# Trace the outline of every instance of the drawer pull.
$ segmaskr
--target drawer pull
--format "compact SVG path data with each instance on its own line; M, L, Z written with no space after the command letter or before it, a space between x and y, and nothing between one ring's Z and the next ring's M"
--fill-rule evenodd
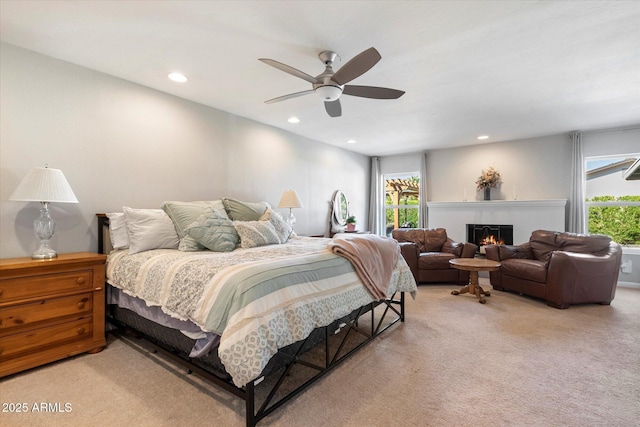
M0 350L0 356L3 352L3 350L1 347Z
M76 279L76 283L80 285L84 284L85 282L85 278L83 277L79 277Z
M77 308L79 309L83 309L85 307L85 303L84 301L80 301L79 303L78 301Z
M3 290L1 289L0 289L0 296L1 298L3 294Z
M78 335L83 335L85 332L85 328L83 327L79 327L77 330Z

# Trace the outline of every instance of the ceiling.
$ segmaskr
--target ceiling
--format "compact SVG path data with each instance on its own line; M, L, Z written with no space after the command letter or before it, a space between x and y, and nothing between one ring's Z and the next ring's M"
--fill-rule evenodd
M590 130L632 126L640 123L640 1L171 1L0 1L0 36L3 41L330 144L368 155L389 155L483 143L536 137L578 130ZM398 100L374 100L342 95L342 118L329 118L320 99L313 94L272 104L263 101L286 94L310 89L311 84L262 63L257 58L271 58L315 76L325 69L316 55L323 50L334 50L342 58L333 65L335 70L362 51L373 46L381 53L382 61L350 84L388 87L407 91ZM190 81L180 84L167 80L168 72L182 71ZM292 114L300 118L298 125L286 122ZM485 141L477 141L478 135L490 135ZM355 138L356 144L344 143Z

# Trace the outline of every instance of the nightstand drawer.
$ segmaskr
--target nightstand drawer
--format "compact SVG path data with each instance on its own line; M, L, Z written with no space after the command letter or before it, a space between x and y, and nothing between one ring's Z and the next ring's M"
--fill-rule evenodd
M39 349L68 342L78 341L92 339L92 318L87 318L76 321L38 329L26 332L3 337L0 344L0 360L5 360L18 355Z
M82 290L89 290L93 288L92 278L93 280L92 270L80 270L78 271L40 275L25 277L8 279L0 281L0 303L32 297L38 297L67 291Z
M93 296L90 292L72 296L39 301L31 303L17 305L0 309L0 331L4 332L12 328L17 328L31 325L43 321L56 318L83 313L91 312Z

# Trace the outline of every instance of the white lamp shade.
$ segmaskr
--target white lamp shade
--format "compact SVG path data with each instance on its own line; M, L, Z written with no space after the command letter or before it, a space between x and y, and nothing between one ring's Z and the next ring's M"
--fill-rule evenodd
M78 203L77 199L62 171L58 169L44 168L32 168L23 179L11 196L9 200L18 201L52 202L73 203Z
M303 206L295 190L288 190L283 193L277 208L302 208Z

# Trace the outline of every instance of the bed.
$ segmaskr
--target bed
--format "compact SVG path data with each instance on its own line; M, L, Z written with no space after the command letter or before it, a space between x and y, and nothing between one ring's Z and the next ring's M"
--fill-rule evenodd
M247 217L232 208L225 213L237 219L221 218L215 224L232 222L238 232L244 227L274 226L272 240L279 243L260 243L261 232L240 233L242 240L235 242L232 249L217 251L195 246L197 250L185 250L184 238L190 234L169 214L178 236L168 247L154 243L140 250L114 243L114 234L109 227L122 227L121 218L99 214L98 240L101 253L107 253L107 322L115 328L112 332L125 339L132 333L145 339L149 346L184 365L192 372L202 375L245 401L247 426L251 427L397 322L404 322L405 292L416 294L416 284L404 259L399 255L382 280L388 282L380 295L371 289L367 272L376 272L378 263L372 255L361 265L340 251L345 240L295 236L270 209L248 205L258 212ZM214 217L223 216L218 209L200 207L183 219L182 224L193 221L194 215ZM278 226L288 233L285 240L277 231Z

